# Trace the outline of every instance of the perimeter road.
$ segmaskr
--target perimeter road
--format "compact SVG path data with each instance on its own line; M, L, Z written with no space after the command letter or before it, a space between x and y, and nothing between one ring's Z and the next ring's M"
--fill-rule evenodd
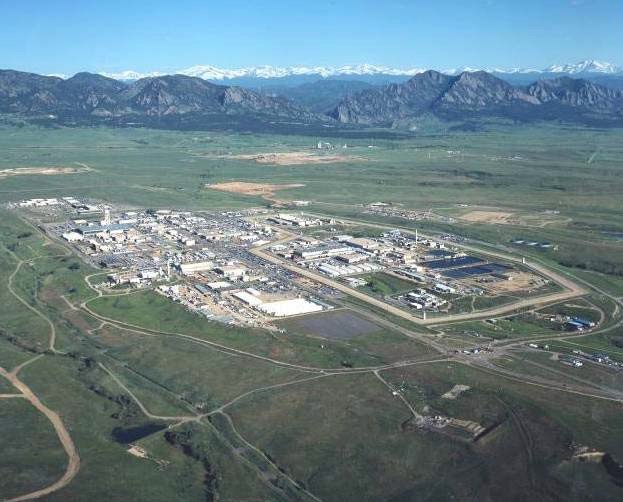
M269 247L296 239L298 236L289 232L281 230L282 233L287 233L288 237L251 249L250 252L262 259L285 268L293 272L340 291L385 311L419 325L428 326L453 321L466 320L494 316L514 311L521 308L537 306L554 302L559 302L585 294L585 290L569 279L541 265L532 263L524 263L518 258L512 257L506 254L479 250L466 245L454 244L459 247L516 263L521 263L566 288L563 292L526 299L513 303L481 311L469 313L448 315L424 320L402 309L387 303L319 274L295 265L264 251ZM377 225L375 226L385 229L389 227Z

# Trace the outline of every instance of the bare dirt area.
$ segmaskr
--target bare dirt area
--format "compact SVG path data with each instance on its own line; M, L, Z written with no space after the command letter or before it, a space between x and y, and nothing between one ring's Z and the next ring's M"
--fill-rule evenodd
M512 219L515 215L512 212L475 210L462 215L460 218L466 221L478 223L499 224L509 224L513 223Z
M460 394L470 389L471 387L466 385L460 384L456 384L452 389L445 393L441 396L443 399L449 399L453 400L457 398Z
M508 210L489 208L485 209L475 209L458 216L459 219L471 223L478 223L504 225L514 225L538 227L544 227L548 225L556 223L561 224L569 223L571 219L562 217L555 212L546 212L530 214L526 213L518 213Z
M20 168L0 169L0 179L16 176L25 175L50 175L77 174L91 171L91 169L87 167L22 167Z
M543 278L533 273L522 271L514 271L506 274L510 280L501 279L492 281L488 279L485 283L481 277L474 277L463 279L461 282L462 285L468 287L475 287L483 290L492 295L501 295L534 290L544 286L546 282Z
M267 200L276 202L275 196L277 191L294 188L299 188L305 186L304 184L271 184L248 182L233 181L206 185L208 188L226 192L252 196L262 197Z
M487 286L487 288L490 292L498 294L508 293L531 290L544 286L544 281L540 277L528 272L514 272L509 274L508 275L513 279L509 280L503 280L497 281Z
M219 158L238 160L252 160L259 164L268 164L282 166L317 164L324 164L339 163L365 160L364 158L352 155L330 154L318 154L311 152L300 151L296 152L284 152L251 154L244 154L220 156Z

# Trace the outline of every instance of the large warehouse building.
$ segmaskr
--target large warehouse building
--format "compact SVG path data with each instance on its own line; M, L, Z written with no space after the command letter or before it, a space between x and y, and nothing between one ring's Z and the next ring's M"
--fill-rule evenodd
M323 311L323 306L303 298L298 298L264 302L260 296L260 292L248 287L246 290L233 293L233 296L250 306L262 312L275 317L284 317Z
M258 309L270 315L277 317L285 317L295 315L317 312L324 310L322 306L302 298L297 298L293 299L260 304Z

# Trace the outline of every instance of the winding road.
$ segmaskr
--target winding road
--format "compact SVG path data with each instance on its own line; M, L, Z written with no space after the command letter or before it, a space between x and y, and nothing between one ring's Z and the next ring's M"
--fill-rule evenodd
M322 368L291 363L231 347L190 335L148 329L101 315L89 308L88 304L91 300L104 296L101 290L94 287L89 280L100 273L85 277L86 283L97 295L82 303L80 309L94 318L116 327L147 336L172 336L206 346L228 355L252 358L270 364L313 375L250 390L204 414L165 416L153 414L123 382L118 376L102 363L97 363L137 405L144 415L153 419L175 422L174 426L190 421L199 421L203 418L219 413L230 419L225 410L239 401L255 394L328 377L361 373L371 373L393 392L393 386L382 377L381 371L421 364L432 364L451 361L474 367L482 371L525 384L597 399L603 399L623 403L622 399L613 395L605 388L593 390L581 387L562 386L556 383L524 375L493 364L488 359L477 359L459 354L447 355L447 348L436 342L434 336L417 333L383 318L372 312L366 313L380 324L392 328L406 336L427 344L437 351L436 355L428 359L409 359L383 365L357 368ZM251 250L256 256L331 287L417 325L435 325L450 321L473 319L500 315L520 308L537 306L560 301L586 294L587 290L570 278L538 263L530 262L527 266L562 286L566 291L523 300L484 311L433 318L425 321L403 310L310 271L286 262L263 251L277 242ZM51 422L68 458L66 471L60 479L46 487L9 500L14 501L30 500L43 497L68 485L80 470L80 457L71 437L59 414L46 406L18 376L21 369L45 356L41 354L26 361L9 371L0 367L0 375L8 380L20 393L14 394L1 394L0 399L21 398L26 399ZM14 279L27 261L19 259L13 252L7 250L16 261L16 265L7 282L7 290L23 305L49 325L48 351L62 355L56 348L56 329L51 319L20 296L13 286ZM486 251L491 256L518 263L519 259L497 251ZM402 395L398 394L415 418L421 417ZM483 253L483 251L466 244L455 244L463 249ZM622 303L620 299L607 295L618 304ZM605 293L580 279L592 289ZM251 449L255 447L239 436ZM386 225L370 225L386 229ZM65 299L72 309L78 309ZM285 242L294 236L280 240ZM306 493L318 501L312 493Z

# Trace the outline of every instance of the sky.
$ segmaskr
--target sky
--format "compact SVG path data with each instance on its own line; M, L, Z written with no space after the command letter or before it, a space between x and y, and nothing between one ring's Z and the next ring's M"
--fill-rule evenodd
M0 0L0 67L43 73L71 74L80 71L173 71L196 65L212 65L225 68L266 65L282 66L301 65L337 66L344 64L367 63L404 68L410 67L444 69L463 66L543 68L555 63L573 63L585 59L596 59L623 65L623 0L229 0Z

